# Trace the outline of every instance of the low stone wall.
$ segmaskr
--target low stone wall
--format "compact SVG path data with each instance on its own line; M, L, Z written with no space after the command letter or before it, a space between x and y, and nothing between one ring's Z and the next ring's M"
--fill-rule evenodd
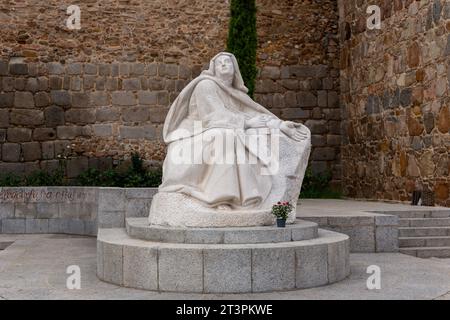
M0 233L58 233L96 236L98 228L125 228L125 219L131 217L147 217L153 196L157 192L157 188L114 188L92 187L23 187L21 188L0 188ZM379 213L370 212L363 215L329 216L302 215L300 219L316 222L321 228L345 234L350 237L350 252L398 252L398 218L395 214L391 215L387 212Z
M398 217L395 215L390 215L387 211L382 214L350 216L315 216L301 217L301 219L316 222L320 228L345 234L350 237L350 252L354 253L371 252L398 252Z
M1 233L60 233L96 236L98 228L125 227L125 217L143 217L148 215L151 199L158 189L154 188L125 188L71 187L27 187L23 188L0 188L0 227Z

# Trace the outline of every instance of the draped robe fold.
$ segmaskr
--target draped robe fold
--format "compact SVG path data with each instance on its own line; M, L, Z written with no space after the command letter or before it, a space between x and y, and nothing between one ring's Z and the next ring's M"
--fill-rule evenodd
M245 130L245 121L259 114L266 114L277 118L264 108L253 101L240 91L227 86L215 77L201 76L192 82L179 97L180 101L176 101L167 118L172 119L171 124L177 124L169 129L167 119L164 133L168 148L163 168L163 182L159 188L159 192L181 192L199 200L208 206L213 207L221 205L228 205L234 209L247 208L257 208L262 203L269 193L272 185L270 175L261 175L261 168L267 166L267 161L260 154L266 155L271 153L267 150L255 150L255 140L249 139L252 130ZM173 160L180 151L190 150L190 158L192 163L180 163ZM239 152L243 152L246 158L245 164L238 162ZM189 96L188 101L183 101L184 96ZM194 130L196 122L200 129Z

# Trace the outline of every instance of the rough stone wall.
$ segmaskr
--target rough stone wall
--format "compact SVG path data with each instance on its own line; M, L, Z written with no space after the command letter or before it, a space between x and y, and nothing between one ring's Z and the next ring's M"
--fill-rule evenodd
M449 89L450 77L450 2L443 0L386 0L354 1L340 1L341 73L341 98L343 113L343 133L342 158L344 191L348 196L360 198L399 200L410 201L412 192L416 187L435 191L436 202L441 205L450 205L449 191L450 107ZM380 5L382 13L382 30L366 30L366 8L372 4Z
M89 167L111 166L113 160L120 160L134 151L139 152L145 159L160 161L164 159L164 147L161 141L162 126L169 104L192 76L192 69L175 64L153 63L68 63L64 65L58 62L42 63L14 63L0 62L0 72L2 79L0 98L0 134L2 162L0 168L19 173L47 168L54 169L58 167L60 160L67 158L67 174L70 179Z
M0 169L21 173L43 168L57 168L60 158L69 157L66 164L68 177L72 177L88 167L107 167L129 155L131 151L138 151L147 160L161 161L164 157L164 146L160 141L162 125L170 103L192 77L196 76L213 55L225 49L229 15L229 1L195 0L144 1L140 0L87 0L77 3L81 9L81 30L69 30L65 27L66 9L73 1L8 0L0 2L0 62ZM336 184L340 178L339 155L340 133L337 26L337 7L334 0L314 1L276 1L258 0L258 66L261 71L257 83L256 100L283 118L305 122L313 131L312 167L316 172L333 169Z
M8 58L12 56L26 57L28 61L55 62L144 62L161 62L188 65L197 64L201 65L219 50L223 49L227 31L229 12L227 1L199 0L86 0L79 1L65 0L1 0L0 5L0 36L2 47L1 56ZM81 12L81 30L66 29L67 7L73 4L79 5Z
M255 99L283 119L304 122L311 130L313 147L310 159L312 171L317 173L329 170L333 173L333 184L339 188L341 175L340 160L340 142L341 144L339 93L339 71L338 18L337 2L333 0L313 1L304 0L300 1L288 0L273 1L265 0L258 0L258 66L261 70L256 89Z

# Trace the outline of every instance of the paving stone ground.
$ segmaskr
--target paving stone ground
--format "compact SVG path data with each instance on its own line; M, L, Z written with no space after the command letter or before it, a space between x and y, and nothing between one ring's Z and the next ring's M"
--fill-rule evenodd
M408 203L402 203L375 201L370 201L346 199L300 199L300 204L297 209L297 218L308 217L312 216L317 217L323 216L325 217L336 216L340 217L345 216L373 216L378 214L374 212L383 213L409 211L449 211L449 207L436 206L432 207L426 206L412 206Z
M44 235L0 235L0 243L14 242L5 249L0 251L0 299L183 299L341 299L450 299L450 259L421 259L397 253L351 254L351 276L340 283L317 288L285 292L256 294L228 295L215 295L162 293L123 288L100 281L96 276L96 238L90 237L46 234ZM69 290L66 286L66 268L71 265L78 265L81 270L81 290ZM381 290L367 290L366 283L369 276L366 272L368 265L378 265L381 269Z

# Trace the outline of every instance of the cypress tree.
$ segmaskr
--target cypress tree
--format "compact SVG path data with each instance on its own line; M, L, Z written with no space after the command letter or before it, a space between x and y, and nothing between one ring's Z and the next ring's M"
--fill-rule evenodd
M253 97L257 72L256 63L257 41L256 18L256 5L255 0L231 0L230 8L231 10L231 14L227 44L227 51L232 53L236 56L245 84L249 90L248 96Z

